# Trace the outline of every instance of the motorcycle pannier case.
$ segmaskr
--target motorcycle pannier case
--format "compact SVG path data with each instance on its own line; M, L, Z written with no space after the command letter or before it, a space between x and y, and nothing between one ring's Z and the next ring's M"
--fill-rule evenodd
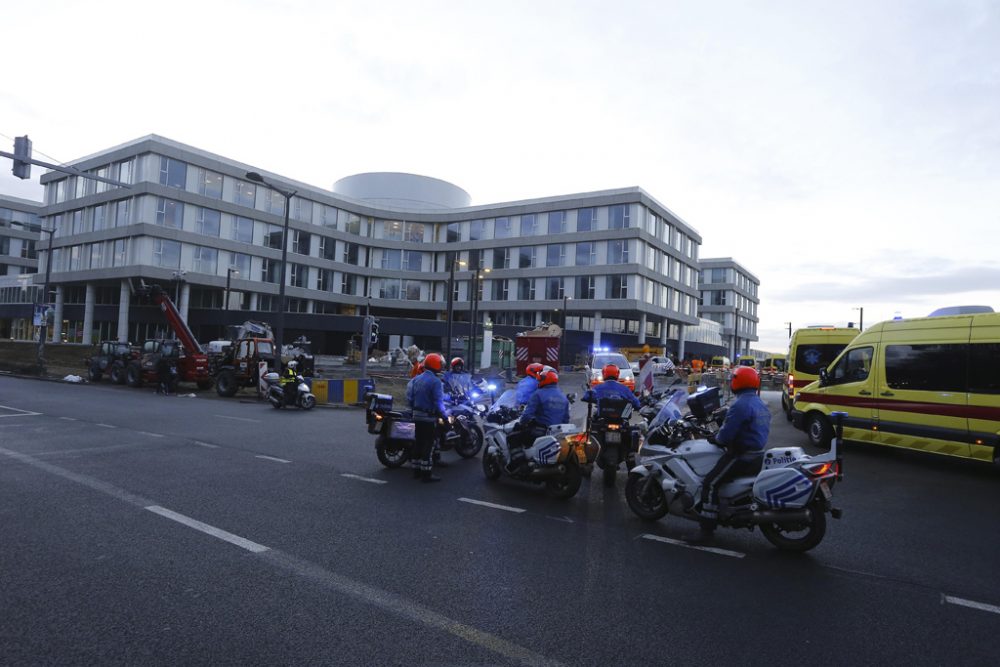
M368 411L372 411L387 412L392 410L393 404L393 396L389 394L371 393L366 395L367 401L367 407Z
M753 494L755 499L766 507L772 509L798 509L806 506L813 494L813 484L809 478L797 469L785 467L765 470L757 477L753 487Z
M688 406L692 415L698 419L706 419L716 410L720 407L721 403L720 387L713 387L690 395L688 399Z

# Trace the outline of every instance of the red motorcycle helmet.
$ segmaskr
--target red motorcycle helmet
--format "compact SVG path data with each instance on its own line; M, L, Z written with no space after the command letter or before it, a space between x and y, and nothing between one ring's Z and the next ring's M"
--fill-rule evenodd
M464 372L464 360L460 357L456 357L451 360L450 365L452 372Z
M430 370L435 373L440 373L444 366L444 360L441 354L436 353L432 353L425 356L423 363L424 368Z
M557 384L559 380L558 373L550 367L546 367L539 373L538 380L539 388L551 385Z
M733 373L731 379L731 391L736 392L747 389L751 389L760 390L760 376L754 368L747 366L739 366Z
M620 371L617 365L613 364L609 364L604 366L602 370L602 376L604 380L618 380L620 376Z
M526 375L534 378L539 380L539 373L546 367L542 364L537 362L528 365L525 370Z

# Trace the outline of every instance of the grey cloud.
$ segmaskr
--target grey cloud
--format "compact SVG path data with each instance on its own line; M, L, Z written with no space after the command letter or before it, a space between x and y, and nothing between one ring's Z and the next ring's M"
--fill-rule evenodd
M947 270L908 275L861 275L843 274L845 280L841 282L826 281L804 282L782 289L774 289L774 296L783 301L838 302L851 302L875 298L884 301L904 302L921 300L930 295L949 295L975 292L1000 290L1000 266L951 266Z

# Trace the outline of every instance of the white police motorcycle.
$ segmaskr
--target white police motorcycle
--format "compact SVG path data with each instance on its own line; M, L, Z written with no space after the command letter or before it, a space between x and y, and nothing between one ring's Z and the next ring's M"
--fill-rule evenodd
M842 443L842 423L847 413L832 413L836 426L836 437L829 452L819 456L809 456L799 446L768 449L763 456L762 470L756 475L741 477L724 483L718 488L719 502L718 526L751 529L758 525L767 540L780 549L803 552L813 548L821 542L826 533L826 513L839 520L842 511L832 506L832 488L842 477L842 460L838 453ZM689 398L684 390L675 391L650 424L637 459L638 464L630 473L625 492L628 507L643 520L655 521L669 514L695 521L703 520L695 508L704 476L709 473L723 454L723 450L705 439L713 433L713 424L718 422L718 387L697 392ZM691 414L681 416L685 402L691 408Z
M267 385L266 395L268 400L275 409L293 405L305 410L311 410L316 404L316 399L302 375L297 375L294 397L280 382L280 377L278 373L273 371L262 376Z

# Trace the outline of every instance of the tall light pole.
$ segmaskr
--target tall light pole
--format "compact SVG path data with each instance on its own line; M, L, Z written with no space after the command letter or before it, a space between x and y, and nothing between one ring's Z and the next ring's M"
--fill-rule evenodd
M447 285L447 315L445 355L446 360L450 360L452 349L453 325L454 303L454 291L455 265L466 265L466 262L459 260L457 253L449 257L446 253L446 260L449 264L449 277Z
M482 277L491 270L483 268L483 273L480 273L481 265L481 259L480 257L473 272L471 283L473 291L471 297L470 343L470 374L476 367L475 361L476 347L476 337L478 329L478 324L477 320L478 316L479 293Z
M562 325L560 347L560 364L562 365L565 360L565 345L566 329L568 310L568 300L572 297L568 297L564 292L563 302Z
M788 329L788 337L791 338L792 334L792 322L784 322L783 324L787 325Z
M290 191L282 189L266 181L258 172L247 172L245 176L247 180L261 184L277 192L285 198L283 234L282 233L281 262L278 303L278 310L276 318L275 341L275 347L277 351L277 365L282 366L281 358L283 341L286 305L285 290L290 207L291 198L295 195L297 191Z
M238 268L230 265L227 269L224 310L229 311L231 277L234 274L239 276L240 272Z
M859 317L859 332L863 330L863 319L864 307L855 307L851 310L858 310L860 314Z

